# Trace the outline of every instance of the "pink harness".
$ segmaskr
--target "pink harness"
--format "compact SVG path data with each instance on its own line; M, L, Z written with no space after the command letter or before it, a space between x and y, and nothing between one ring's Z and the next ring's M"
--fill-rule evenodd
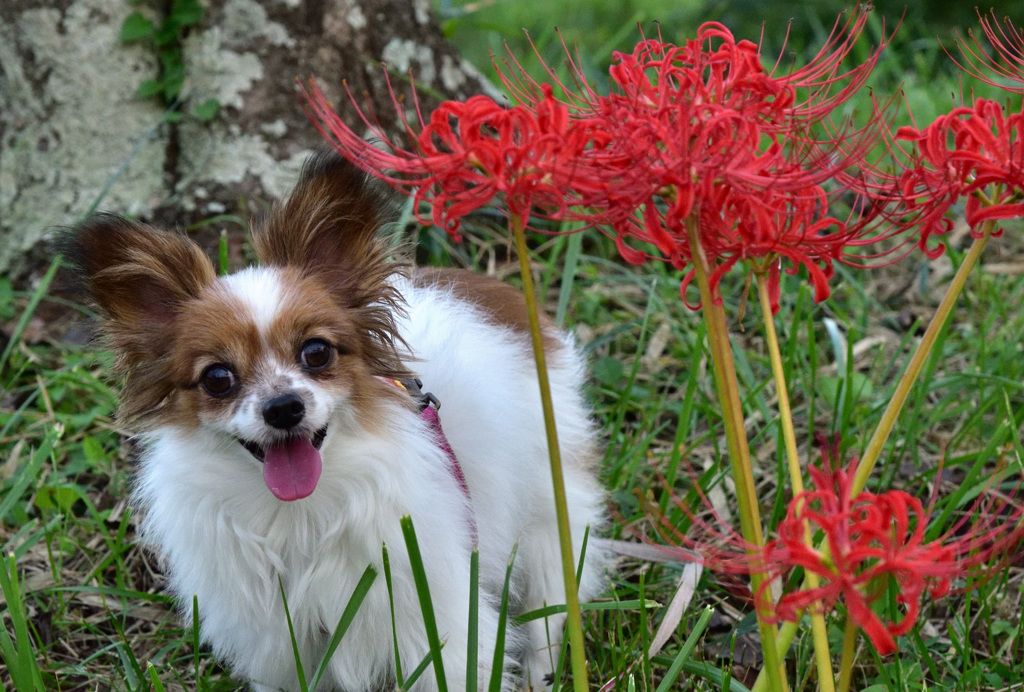
M398 380L390 378L379 378L408 392L420 409L421 417L433 431L436 443L448 458L450 470L466 500L471 533L474 546L477 542L477 527L473 513L470 492L461 466L442 428L438 412L441 404L437 397L431 393L422 391L422 382L417 378L410 380Z

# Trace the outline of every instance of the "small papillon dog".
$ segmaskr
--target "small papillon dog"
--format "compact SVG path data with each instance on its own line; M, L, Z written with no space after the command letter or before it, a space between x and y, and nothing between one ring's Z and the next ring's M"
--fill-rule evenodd
M204 643L255 690L299 690L293 640L305 671L315 670L366 566L383 573L383 548L388 552L391 582L377 578L327 667L321 688L357 692L391 688L429 655L430 649L401 519L411 517L428 582L448 686L460 692L466 688L472 550L479 548L478 685L487 686L492 670L506 570L515 545L508 609L511 616L565 601L548 452L525 303L515 288L465 270L413 269L390 259L391 249L379 232L394 206L385 192L333 152L312 157L292 194L253 228L252 245L260 265L220 277L204 251L187 237L110 214L97 214L67 233L66 253L99 313L123 383L119 416L140 432L142 448L133 494L143 540L163 557L169 584L187 620L198 617ZM570 336L546 321L543 331L577 560L586 529L597 532L605 520L605 497L595 474L600 444L583 395L584 363ZM503 674L505 688L547 686L560 650L562 616L510 628ZM582 600L602 590L604 560L592 546L586 552L579 591ZM436 676L427 669L413 689L433 690Z

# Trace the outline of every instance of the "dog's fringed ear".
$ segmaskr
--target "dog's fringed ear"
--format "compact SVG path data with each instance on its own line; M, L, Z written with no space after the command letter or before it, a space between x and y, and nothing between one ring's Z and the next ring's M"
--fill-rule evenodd
M159 230L113 214L98 213L67 231L61 245L66 259L76 270L89 297L109 321L135 327L158 327L171 323L180 305L197 295L217 278L212 263L199 246L182 234Z
M175 319L182 305L197 296L217 278L212 263L200 247L182 234L155 229L113 214L100 213L65 231L59 242L66 261L77 273L80 286L104 319L102 331L108 345L116 354L116 371L126 378L121 400L121 416L127 420L139 420L156 411L171 388L165 376Z
M373 301L381 297L374 295L391 274L402 270L402 265L388 262L389 248L379 236L380 227L396 214L393 199L382 185L348 162L332 149L315 154L304 166L299 181L289 198L276 206L268 217L253 230L253 245L257 256L264 265L297 267L308 274L318 275L346 307L358 307L365 300Z

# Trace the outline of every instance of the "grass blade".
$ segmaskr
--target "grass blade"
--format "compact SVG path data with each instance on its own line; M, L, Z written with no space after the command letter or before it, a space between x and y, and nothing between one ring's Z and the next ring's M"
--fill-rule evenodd
M312 689L316 690L330 660L356 615L377 576L377 571L369 564L357 584L342 614L314 675Z
M467 639L467 655L466 690L477 690L479 604L479 549L472 551L470 565L470 592Z
M125 679L130 689L137 690L148 689L148 684L144 684L146 678L146 674L131 648L130 642L122 622L117 618L110 618L108 621L118 635L119 641L115 647Z
M218 270L220 275L227 275L230 271L228 240L226 229L221 229L219 237L218 248Z
M396 687L402 689L406 688L406 682L403 678L402 668L398 642L396 616L394 604L393 585L388 551L386 545L382 545L382 562L388 594L391 619L396 681Z
M31 692L44 690L29 631L28 623L23 604L15 557L10 554L0 566L0 589L7 604L14 631L14 640L12 641L6 627L0 625L0 656L6 665L15 689L19 692Z
M681 671L693 676L707 680L710 684L710 689L732 692L750 692L750 689L737 680L731 677L729 668L725 667L724 671L708 663L701 661L687 660L682 666ZM652 662L660 665L671 666L674 659L664 655L653 657ZM698 685L697 689L704 689Z
M576 585L581 583L584 562L590 535L590 525L586 526L581 545L580 557L576 569ZM553 677L555 681L561 680L564 661L565 663L568 644L568 637L563 637L559 653L553 672ZM542 613L537 616L546 618L556 613L568 612L567 603L537 610L531 613ZM593 607L596 604L580 603L580 611L598 609ZM651 304L649 298L647 306ZM506 579L506 591L507 589L507 577ZM521 615L517 622L521 621Z
M580 554L577 566L576 575L576 583L580 584L582 580L583 568L589 542L590 532L590 525L588 524L585 528L581 543Z
M662 603L652 600L629 599L623 600L593 602L581 604L581 610L587 612L618 611L627 612L641 609L654 609L662 607ZM566 604L556 604L535 609L522 614L513 619L513 624L517 626L536 620L547 618L559 614L563 614L567 612Z
M399 688L405 690L410 689L426 670L431 663L433 659L432 653L428 653L413 670L406 679L404 685Z
M557 325L564 326L568 306L572 291L582 245L583 235L579 233L570 233L567 238L565 261L562 271L562 278L560 283L555 320Z
M192 613L192 634L193 658L196 683L201 680L200 671L200 652L201 648L200 629L200 620L198 606L198 596L193 594Z
M447 685L441 652L443 645L440 641L427 578L411 517L407 515L400 520L406 543L425 627L432 660L434 665L435 678L437 682L438 692L447 692Z
M700 364L703 354L700 349L693 349L689 367L683 402L676 423L676 430L672 449L666 473L667 487L672 487L676 480L679 466L684 455L684 450L688 449L687 442L690 431L690 422L693 418L694 400L699 387L698 376L701 371ZM666 492L661 499L662 512L667 511L669 507L670 495ZM705 326L701 324L698 328L698 339L703 339Z
M147 662L147 673L155 692L165 692L165 688L160 680L156 669L151 662Z
M672 665L659 685L656 692L667 692L671 690L678 676L707 625L714 611L709 606L700 617L675 658Z
M52 261L47 271L34 291L25 309L19 319L0 357L0 374L2 374L10 356L16 346L20 341L38 305L46 293L55 275L62 263L62 259L59 254Z
M303 692L309 692L309 688L305 676L297 641L295 634L292 620L289 609L282 579L279 576L279 588L285 612L293 653L300 690Z
M57 440L62 435L62 430L55 428L47 433L39 447L33 454L30 460L22 467L20 475L6 495L0 502L0 520L2 520L20 499L22 495L30 486L35 487L35 482L44 460L49 457Z
M501 599L494 655L492 663L492 670L488 688L490 692L500 692L502 688L506 631L507 625L510 580L515 558L518 548L518 541L513 546L508 562Z

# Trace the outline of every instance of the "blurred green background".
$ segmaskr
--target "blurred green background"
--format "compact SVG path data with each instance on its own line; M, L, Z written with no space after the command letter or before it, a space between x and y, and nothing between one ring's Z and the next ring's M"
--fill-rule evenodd
M814 1L708 0L589 0L585 2L500 0L440 0L435 4L447 35L476 66L487 66L490 54L503 55L505 44L529 68L536 65L522 30L527 30L547 62L559 66L564 60L555 30L556 26L570 46L576 45L589 75L600 83L614 51L629 51L641 35L638 26L650 37L660 31L664 39L677 44L694 35L696 28L705 21L721 21L738 37L762 42L765 56L775 57L783 46L798 59L804 53L818 49L840 13L856 5L835 0ZM874 42L881 35L883 19L887 33L903 21L889 50L897 52L907 68L921 78L954 73L956 68L940 50L934 50L938 41L952 49L957 30L963 32L979 25L975 3L937 0L907 4L896 0L883 0L874 4L872 21L867 33ZM1002 0L976 6L985 13L993 12L998 19L1009 16L1019 27L1024 21L1023 0Z

